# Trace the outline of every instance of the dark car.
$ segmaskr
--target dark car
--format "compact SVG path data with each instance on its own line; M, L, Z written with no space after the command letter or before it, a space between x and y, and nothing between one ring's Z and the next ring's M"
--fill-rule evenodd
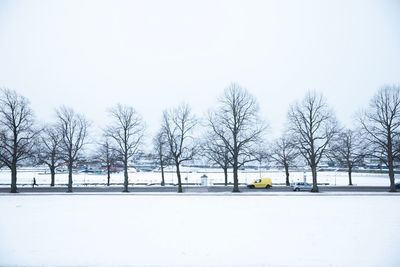
M400 189L400 181L399 183L395 183L395 187L396 189Z

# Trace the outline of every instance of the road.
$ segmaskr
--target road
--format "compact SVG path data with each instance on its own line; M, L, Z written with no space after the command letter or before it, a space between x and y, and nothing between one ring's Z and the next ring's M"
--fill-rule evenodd
M352 192L356 193L361 192L388 192L390 188L381 186L319 186L320 192ZM196 186L187 186L183 185L183 191L187 193L225 193L232 192L233 186L210 186L206 187ZM143 193L173 193L177 192L178 186L152 186L130 186L128 190L132 193L138 192ZM73 188L73 191L77 193L82 193L86 192L91 193L95 193L122 192L123 188L122 186L78 186ZM67 187L55 186L57 187L42 186L38 186L34 188L26 186L24 187L19 187L17 192L24 193L63 193L67 191ZM292 192L291 187L281 186L274 186L269 189L250 189L244 186L240 186L240 191L247 193L264 193L272 192L276 193L283 192L287 193ZM0 193L10 193L10 188L8 187L0 187Z

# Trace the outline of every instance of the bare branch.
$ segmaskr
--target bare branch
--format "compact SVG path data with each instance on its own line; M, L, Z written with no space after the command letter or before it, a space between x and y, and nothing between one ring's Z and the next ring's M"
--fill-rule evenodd
M238 168L248 162L255 160L254 153L256 147L261 138L261 136L265 129L264 123L259 119L258 114L259 109L255 98L237 84L233 83L224 91L223 95L219 100L220 106L216 111L209 113L208 123L210 128L215 136L224 143L224 149L228 150L230 163L233 167L234 175L234 192L239 191L238 186Z
M332 112L328 107L325 98L321 95L314 92L308 92L302 102L298 102L291 106L289 110L288 117L290 124L289 132L294 139L294 142L300 153L305 159L312 170L313 178L313 191L318 192L317 181L317 166L324 155L326 155L326 149L338 130L337 122Z
M364 111L360 118L360 122L363 133L368 144L368 156L378 158L385 163L389 170L389 174L391 191L396 191L394 183L394 161L399 159L400 155L400 86L396 85L391 86L387 85L380 89L371 100L368 110Z
M171 157L175 164L177 170L178 182L179 187L178 192L182 192L182 187L180 173L179 169L182 162L188 161L193 159L197 151L197 146L193 139L192 133L197 123L196 118L192 115L190 107L186 104L180 104L177 108L170 110L164 111L163 115L162 132L166 139L168 146L168 153Z
M128 165L131 158L138 153L143 140L145 129L145 125L141 116L135 111L133 107L118 104L110 109L109 113L112 119L110 126L105 130L107 135L114 144L113 148L116 154L116 158L122 162L124 166L124 191L128 192Z
M90 124L83 115L77 114L73 109L63 106L56 110L57 120L57 131L61 138L60 147L60 154L63 160L67 163L69 172L68 189L69 192L72 192L72 169L74 164L78 159L83 147L86 143L87 138L88 134L88 129Z

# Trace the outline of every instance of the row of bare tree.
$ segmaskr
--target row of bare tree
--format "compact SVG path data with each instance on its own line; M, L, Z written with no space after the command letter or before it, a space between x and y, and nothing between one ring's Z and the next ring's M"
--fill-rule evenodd
M372 99L367 109L358 115L358 125L352 129L347 129L340 126L326 100L322 95L312 91L308 92L304 98L290 106L288 114L288 126L282 136L268 145L264 144L263 139L265 135L266 125L259 117L257 100L247 91L236 84L231 84L225 91L218 101L220 105L213 111L209 112L205 127L207 132L200 143L193 142L191 132L196 122L190 115L190 110L186 105L164 114L164 124L155 140L157 151L162 172L162 184L164 184L163 166L172 158L177 170L179 188L182 192L179 168L181 162L192 159L196 153L205 157L211 162L224 170L225 180L227 186L229 168L233 170L234 185L233 192L239 192L238 170L248 162L269 159L284 167L286 176L286 185L290 186L289 177L289 168L297 163L299 158L304 160L311 170L313 182L313 192L318 192L317 170L320 163L323 158L329 159L348 169L349 185L352 185L352 171L355 166L362 164L366 157L375 158L388 167L390 182L390 191L396 191L394 176L394 162L399 161L400 142L399 138L400 128L400 86L386 86L380 89Z
M326 100L322 95L312 91L308 92L302 100L291 105L288 112L288 126L282 136L268 145L263 142L267 128L265 123L260 119L258 101L246 90L233 82L224 92L218 100L218 107L209 112L206 120L200 121L193 115L189 106L184 104L172 109L164 111L160 130L154 138L155 152L161 168L162 181L160 185L165 185L164 168L168 165L175 165L178 181L178 192L182 192L182 182L180 170L183 163L198 157L207 158L212 164L223 168L225 176L225 185L228 185L228 171L233 170L233 192L239 192L239 169L249 162L269 159L284 167L286 175L286 184L289 185L289 169L301 158L311 169L313 181L313 192L318 192L317 173L318 166L323 158L330 158L348 169L350 186L352 169L363 161L365 157L375 157L385 164L389 171L390 191L395 191L394 166L400 155L399 129L400 123L400 86L385 86L378 90L366 110L360 113L358 126L348 130L340 127ZM78 160L83 157L83 147L88 143L89 121L82 115L67 107L62 107L56 110L56 122L39 128L35 124L33 114L28 100L14 91L2 88L0 99L0 163L11 170L11 192L17 192L17 167L26 160L34 158L36 163L48 165L51 173L51 186L54 186L56 168L62 164L68 166L68 193L73 191L73 170ZM112 121L107 128L103 129L103 138L100 142L96 158L106 166L109 186L111 169L116 162L122 164L124 171L124 192L128 192L128 167L133 157L140 151L145 135L145 124L141 116L131 107L118 104L109 110ZM201 126L204 131L194 131Z

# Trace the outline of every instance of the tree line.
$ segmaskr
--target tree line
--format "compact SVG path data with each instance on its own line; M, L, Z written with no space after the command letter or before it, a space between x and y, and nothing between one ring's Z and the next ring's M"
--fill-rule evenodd
M396 191L394 170L400 156L400 85L387 85L377 90L366 108L358 114L357 122L351 130L340 126L325 97L316 91L308 91L303 98L290 105L287 116L287 127L279 138L266 145L265 138L268 126L260 117L257 99L237 83L232 83L222 93L215 108L209 111L205 119L201 120L195 116L187 104L183 104L163 112L160 128L153 140L155 156L160 167L162 180L160 185L165 185L164 168L169 165L174 165L178 179L178 192L182 192L182 180L180 171L182 164L198 157L206 158L210 163L224 169L225 185L228 185L228 171L233 170L233 192L239 192L239 169L249 162L262 162L265 158L285 168L286 185L290 186L289 171L299 159L303 160L311 170L312 176L313 192L318 192L318 167L322 159L329 159L348 169L349 185L352 185L352 169L363 162L366 157L375 158L387 166L391 192ZM73 192L73 170L77 163L83 156L83 148L87 145L91 124L84 116L65 106L55 109L56 120L40 127L36 124L29 100L12 89L2 88L0 92L0 166L11 169L11 193L17 193L17 167L28 159L36 164L47 165L51 174L51 187L55 184L56 169L63 164L68 168L68 192ZM128 172L129 162L140 152L144 142L146 126L143 119L133 107L118 104L108 110L111 122L103 131L102 138L97 143L97 152L95 156L107 169L107 185L109 185L111 169L117 162L123 166L124 174L124 192L128 192L129 179ZM202 136L195 136L195 128L203 128Z

